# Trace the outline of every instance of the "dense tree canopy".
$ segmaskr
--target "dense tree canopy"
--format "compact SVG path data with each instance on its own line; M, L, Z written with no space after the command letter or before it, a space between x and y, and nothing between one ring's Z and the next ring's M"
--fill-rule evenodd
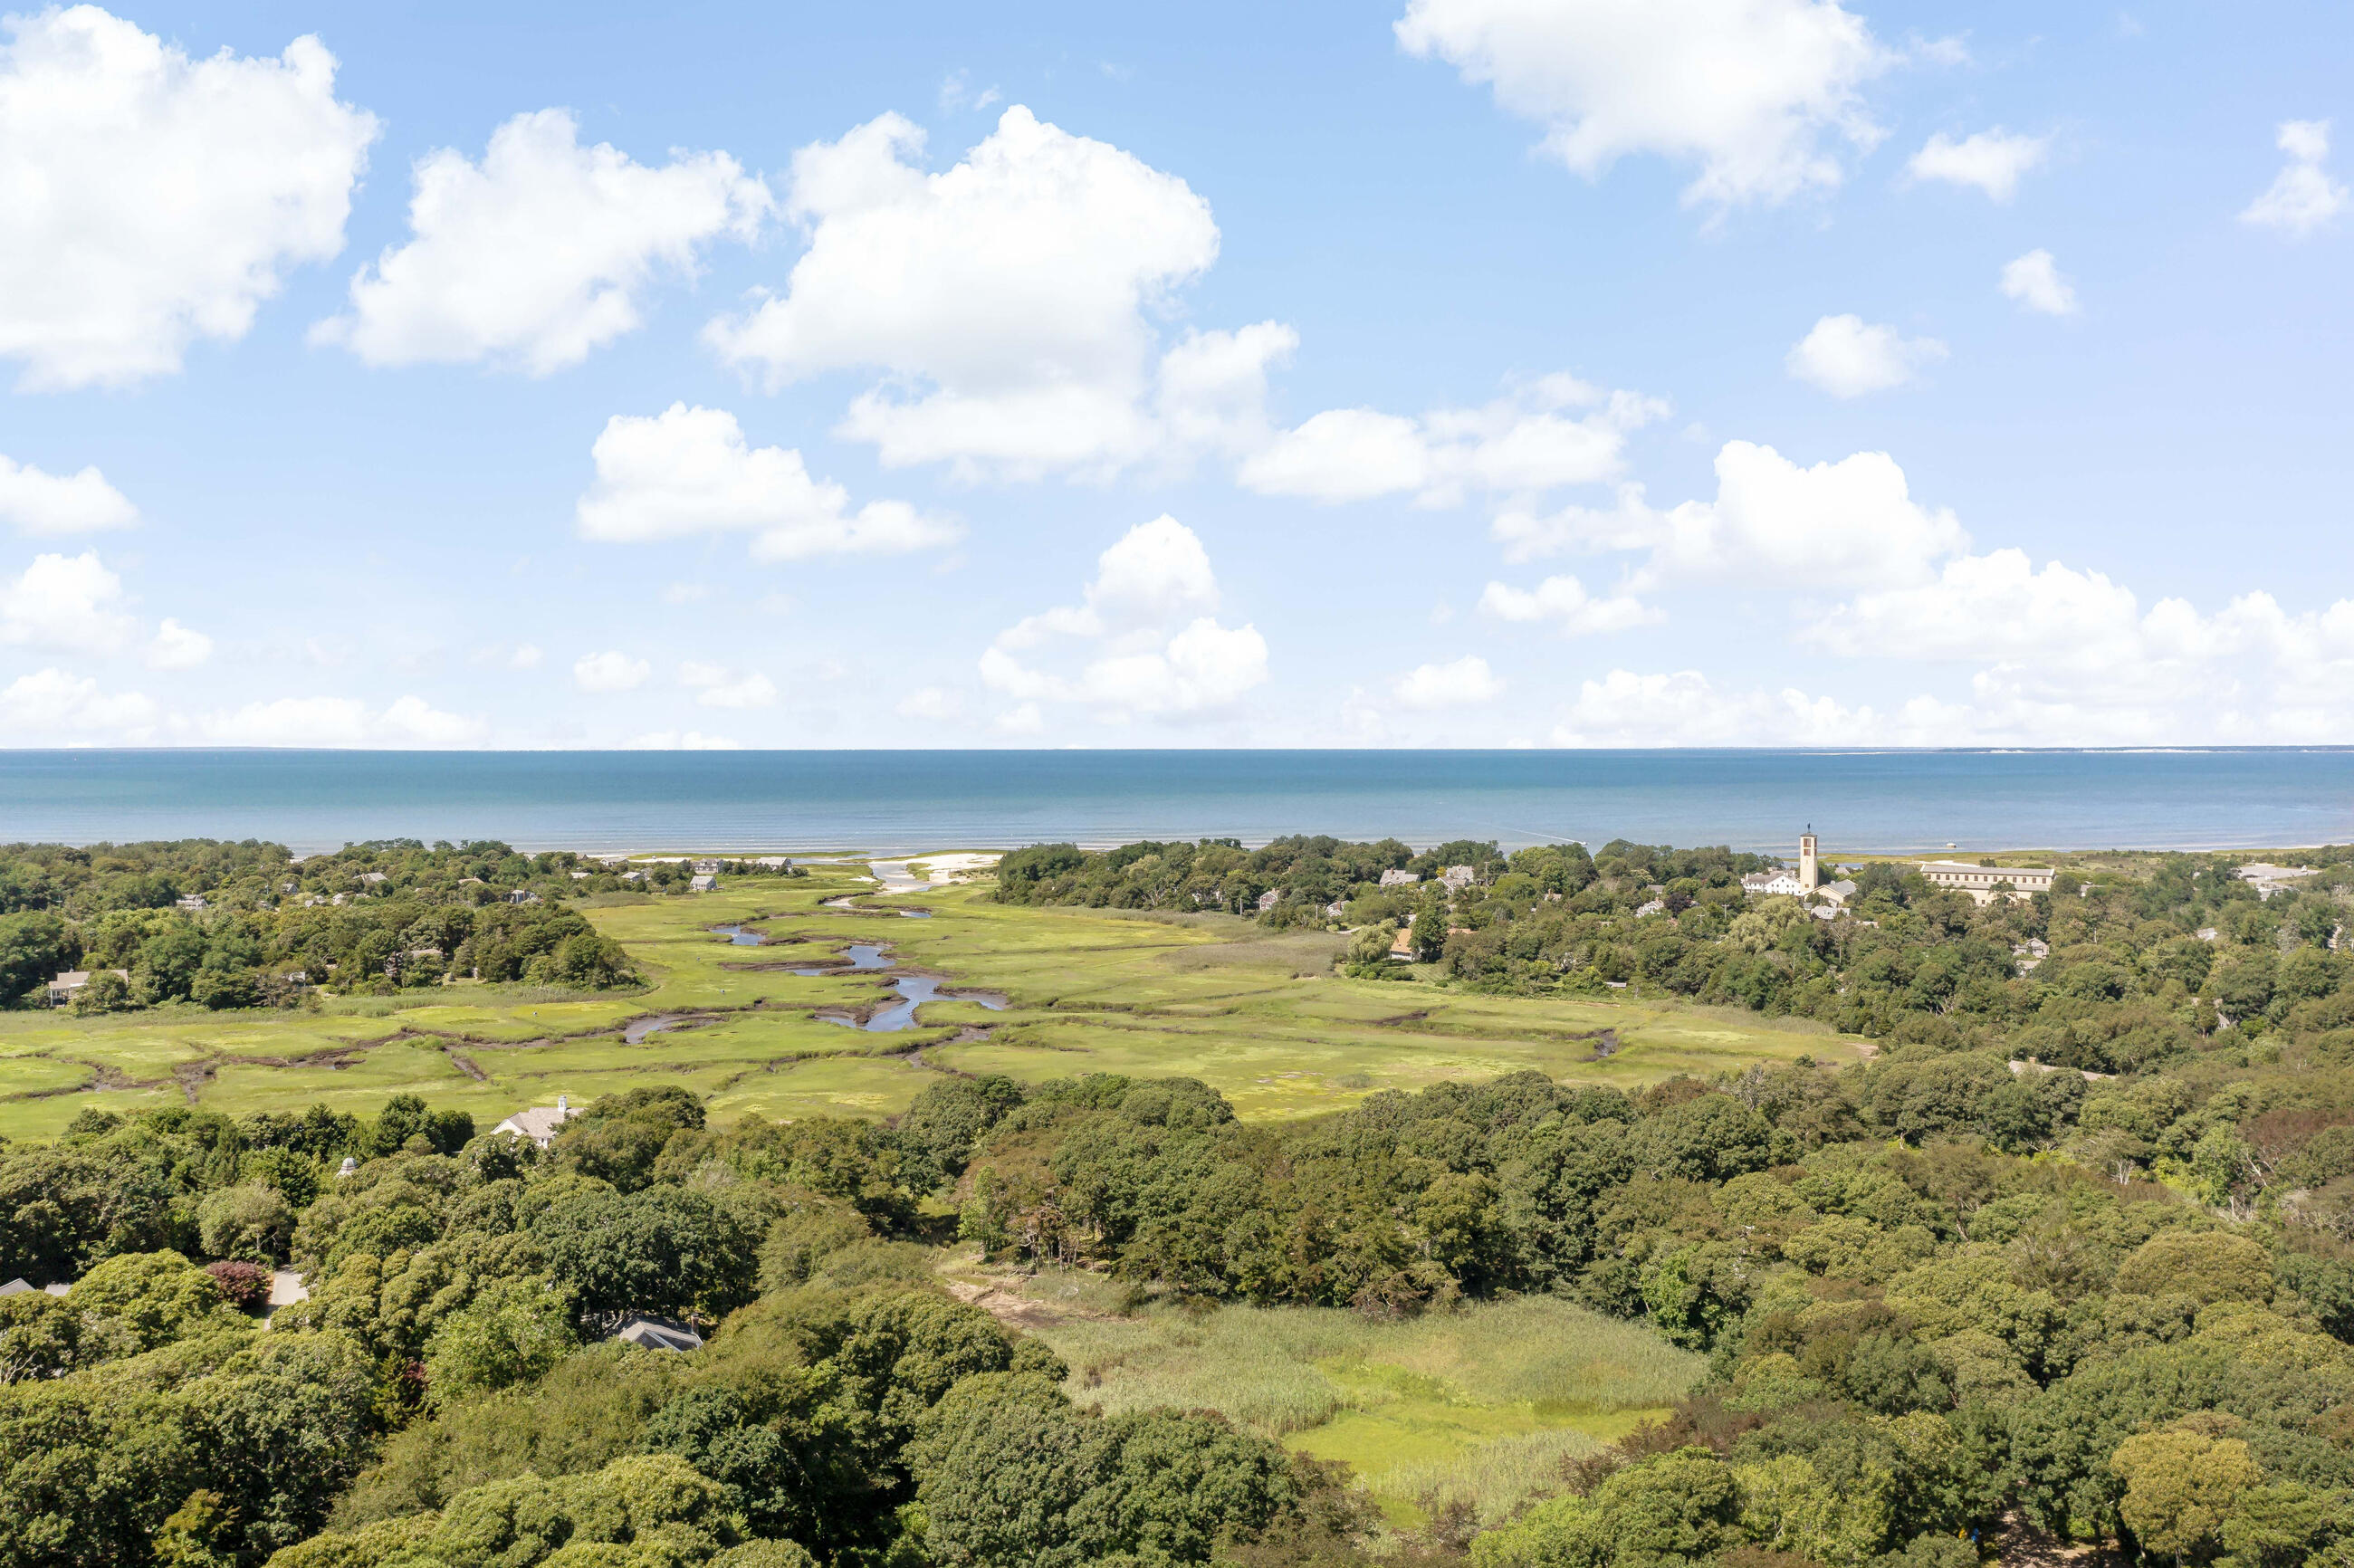
M1553 992L1626 982L1871 1031L1874 1052L1820 1030L1819 1058L1621 1091L1522 1074L1371 1096L1341 1114L1248 1124L1203 1083L1097 1075L1033 1084L940 1072L897 1118L714 1121L692 1092L650 1086L594 1100L542 1150L407 1096L376 1113L86 1112L54 1143L0 1144L0 1277L71 1287L0 1298L0 1568L161 1564L248 1568L863 1568L1356 1564L1378 1527L1334 1476L1210 1412L1091 1409L1051 1351L942 1287L933 1245L954 1234L996 1260L1101 1270L1140 1297L1418 1314L1517 1293L1549 1293L1641 1324L1706 1359L1706 1378L1666 1416L1569 1468L1518 1518L1379 1549L1511 1568L1964 1568L1995 1528L2036 1529L2168 1563L2290 1564L2354 1558L2354 1000L2338 943L2348 860L2267 901L2203 856L1988 907L1877 871L1835 919L1741 890L1742 856L1622 844L1515 853L1297 840L1257 853L1217 842L1013 856L1000 896L1178 909L1269 906L1266 917L1445 933L1419 982ZM0 974L28 945L113 942L135 928L139 983L208 972L217 940L400 903L506 942L529 906L471 902L462 875L497 846L357 850L410 880L347 888L345 905L175 907L184 872L275 886L270 846L209 846L204 853L0 858ZM708 1336L691 1355L637 1348L610 1337L637 1313L679 1320ZM260 1325L264 1270L289 1266L311 1291ZM1382 889L1381 870L1472 867L1472 875Z
M388 992L458 977L591 990L638 984L641 978L622 949L563 902L626 887L616 868L565 852L526 856L495 842L428 847L413 840L368 843L298 860L276 844L186 841L122 845L0 847L0 1005L37 1003L53 976L79 967L94 976L74 1004L87 1012L186 1001L214 1009L299 1004L312 988L331 985L341 993ZM651 875L675 882L679 867L657 863Z

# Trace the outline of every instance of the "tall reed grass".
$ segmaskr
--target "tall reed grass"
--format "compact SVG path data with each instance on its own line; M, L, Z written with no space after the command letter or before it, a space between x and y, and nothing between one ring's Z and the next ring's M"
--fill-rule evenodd
M1548 1298L1527 1298L1394 1321L1377 1321L1343 1309L1226 1306L1202 1312L1156 1303L1129 1317L1073 1319L1039 1331L1072 1369L1068 1390L1076 1401L1116 1412L1159 1406L1216 1409L1239 1423L1278 1438L1320 1425L1343 1409L1372 1409L1402 1396L1462 1405L1527 1406L1540 1425L1565 1425L1581 1415L1670 1404L1690 1390L1703 1371L1701 1358L1669 1345L1651 1331ZM1048 1302L1073 1287L1042 1276L1029 1293Z

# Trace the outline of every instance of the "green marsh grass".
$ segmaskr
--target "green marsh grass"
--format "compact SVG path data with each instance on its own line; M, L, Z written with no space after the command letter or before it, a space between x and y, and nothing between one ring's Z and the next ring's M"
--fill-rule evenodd
M1330 969L1341 938L1324 932L1268 932L1238 916L995 906L980 885L885 895L849 865L816 865L806 878L730 878L718 894L592 901L584 912L632 954L650 981L639 991L583 995L522 985L450 985L383 997L334 999L318 1012L210 1013L186 1004L95 1019L43 1012L0 1014L0 1137L53 1137L85 1107L126 1110L191 1102L233 1115L312 1104L370 1114L397 1091L489 1121L567 1092L578 1102L640 1082L676 1083L707 1095L713 1118L896 1115L940 1069L1006 1073L1028 1082L1089 1072L1196 1076L1228 1097L1245 1119L1292 1118L1346 1109L1368 1095L1534 1068L1558 1080L1637 1086L1681 1072L1705 1075L1808 1053L1827 1057L1854 1046L1819 1026L1644 1000L1482 996L1424 985L1349 980ZM789 972L826 966L846 944L874 941L952 985L1007 994L1004 1012L954 1000L927 1005L917 1031L864 1037L813 1016L887 1000L883 976ZM714 1022L628 1044L620 1034L628 1019L662 1012L722 1015ZM765 947L734 947L711 927L741 922L768 934ZM1621 1049L1594 1061L1589 1033L1613 1028ZM902 921L886 913L894 904L922 905L933 917ZM824 907L845 892L860 895L864 914Z
M1162 1406L1208 1409L1320 1459L1341 1460L1399 1523L1460 1503L1483 1520L1502 1519L1530 1499L1558 1489L1564 1463L1612 1441L1686 1393L1702 1374L1702 1359L1670 1346L1650 1330L1547 1298L1527 1298L1384 1322L1340 1309L1225 1306L1204 1311L1158 1304L1130 1317L1077 1317L1034 1329L1066 1361L1070 1397L1112 1413ZM1044 1273L1024 1289L1042 1303L1099 1313L1117 1309L1112 1285L1078 1286L1069 1275Z

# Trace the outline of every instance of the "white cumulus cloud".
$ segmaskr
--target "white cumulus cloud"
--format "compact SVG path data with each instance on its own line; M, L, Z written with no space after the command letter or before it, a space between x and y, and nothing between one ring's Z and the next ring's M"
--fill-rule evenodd
M515 116L495 130L479 165L453 148L431 152L415 164L409 241L388 249L351 281L349 313L317 323L313 341L344 345L372 366L489 361L541 375L582 362L591 351L642 325L643 300L659 274L692 274L700 248L721 237L750 240L774 206L769 188L726 153L678 153L661 168L640 164L608 143L581 147L571 111L551 109Z
M1500 582L1489 582L1479 602L1479 612L1501 620L1525 623L1550 622L1565 636L1606 634L1660 621L1664 613L1628 594L1595 599L1575 576L1559 575L1547 577L1533 590L1520 589Z
M1622 155L1649 153L1699 165L1686 203L1774 202L1840 182L1836 141L1868 149L1880 137L1862 103L1861 88L1894 58L1874 40L1866 22L1833 0L1411 0L1394 32L1405 50L1454 64L1468 82L1490 85L1504 110L1545 126L1544 152L1592 178Z
M1584 683L1552 735L1555 745L1576 747L1744 746L1814 746L1849 744L1877 730L1878 719L1869 706L1850 711L1829 697L1811 697L1797 689L1731 691L1718 687L1698 670L1641 674L1621 669Z
M1482 408L1437 409L1413 418L1362 408L1327 410L1278 435L1240 464L1238 482L1257 493L1337 503L1408 493L1425 505L1459 504L1469 488L1520 495L1612 479L1621 471L1627 434L1667 412L1664 402L1626 391L1606 395L1565 374L1544 376Z
M754 559L770 563L828 555L904 552L953 542L963 531L952 522L926 515L903 502L876 500L852 512L848 492L837 483L814 480L796 449L750 446L733 413L675 403L658 417L613 415L591 449L597 481L577 504L578 525L583 537L608 542L642 542L726 532L748 533Z
M980 662L985 686L1025 705L1053 703L1082 705L1107 718L1190 715L1222 710L1268 679L1267 646L1255 626L1225 627L1215 619L1220 597L1206 553L1193 532L1166 514L1133 529L1104 552L1078 605L1059 607L1025 618L1002 633ZM1034 650L1044 656L1034 663L1022 657Z
M2049 139L2008 132L1999 126L1956 141L1943 132L1934 133L1907 164L1907 173L1915 180L1934 180L1977 188L1999 204L2008 204L2014 196L2020 178L2042 164L2049 153Z
M136 742L151 737L159 716L155 703L138 693L104 693L96 681L51 667L18 677L0 693L0 738L12 745L30 744L50 736L77 740L100 739Z
M575 683L581 691L592 693L612 693L632 690L643 684L652 673L651 662L617 651L610 651L585 654L576 661L573 669Z
M1505 685L1481 656L1468 655L1446 663L1424 663L1393 682L1393 694L1403 705L1426 710L1458 708L1489 704L1500 696Z
M478 744L487 733L482 722L437 710L420 697L406 694L381 710L373 710L359 698L329 696L292 697L248 704L239 708L199 716L185 727L198 737L216 744L300 747L340 747L454 748Z
M219 53L200 60L92 5L0 18L0 204L6 211L7 239L0 245L0 355L22 362L21 386L39 389L124 384L178 370L192 341L239 339L292 266L329 260L340 251L353 190L378 127L374 116L334 99L335 60L314 37L297 37L277 58Z
M657 731L638 736L626 743L625 748L642 750L742 750L741 743L727 737L711 735L690 729L684 731Z
M1207 203L1182 181L1108 143L1068 133L1015 105L962 161L938 174L921 168L925 132L894 113L795 154L787 209L809 238L782 292L708 326L706 339L723 358L773 387L835 371L870 372L879 379L853 400L837 435L874 445L886 465L950 462L963 477L1107 472L1169 450L1172 425L1197 415L1182 401L1212 368L1214 403L1242 399L1295 340L1281 327L1230 334L1205 365L1180 366L1173 392L1182 406L1164 411L1158 337L1148 313L1215 261L1220 238Z
M2239 216L2243 222L2279 230L2293 237L2302 237L2328 223L2348 208L2349 188L2332 179L2324 165L2328 153L2329 125L2328 121L2287 121L2279 127L2276 144L2288 159L2271 185Z
M1865 323L1854 313L1822 317L1785 358L1787 374L1835 397L1849 398L1906 385L1921 368L1943 360L1947 353L1945 344L1933 338L1904 339L1893 325Z
M909 693L895 705L895 713L901 717L923 722L942 723L960 723L966 717L964 704L958 694L945 688L934 685L923 687Z
M2000 274L2001 293L2031 311L2056 316L2073 314L2079 307L2073 283L2059 271L2052 251L2038 248L2005 264Z
M1713 500L1685 502L1664 513L1649 506L1640 485L1623 485L1615 509L1570 507L1547 517L1511 511L1497 517L1490 530L1514 561L1574 551L1645 551L1649 556L1629 584L1638 590L1661 582L1735 577L1755 585L1797 588L1895 586L1926 580L1938 559L1966 547L1967 539L1951 511L1926 509L1913 500L1902 469L1884 452L1859 452L1838 461L1801 466L1767 446L1735 440L1723 446L1714 463L1719 488Z
M0 583L0 643L63 652L104 654L121 652L136 634L135 621L116 608L122 598L122 579L93 551L74 556L42 554L17 578Z
M161 670L178 670L196 667L210 659L215 645L209 636L183 625L174 619L165 618L149 644L143 658L150 667Z
M87 466L73 475L53 475L29 464L20 464L0 455L0 519L27 534L40 535L80 534L129 526L139 521L136 507L107 481L96 466Z
M778 700L779 690L767 675L756 671L739 673L721 664L701 662L685 662L678 669L680 683L697 692L696 703L704 706L741 709L769 706Z

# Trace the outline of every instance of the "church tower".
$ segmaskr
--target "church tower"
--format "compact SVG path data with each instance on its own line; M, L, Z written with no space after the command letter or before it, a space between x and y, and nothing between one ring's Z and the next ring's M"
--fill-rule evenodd
M1798 879L1803 888L1809 891L1817 889L1820 884L1816 835L1809 832L1801 836L1799 842Z

